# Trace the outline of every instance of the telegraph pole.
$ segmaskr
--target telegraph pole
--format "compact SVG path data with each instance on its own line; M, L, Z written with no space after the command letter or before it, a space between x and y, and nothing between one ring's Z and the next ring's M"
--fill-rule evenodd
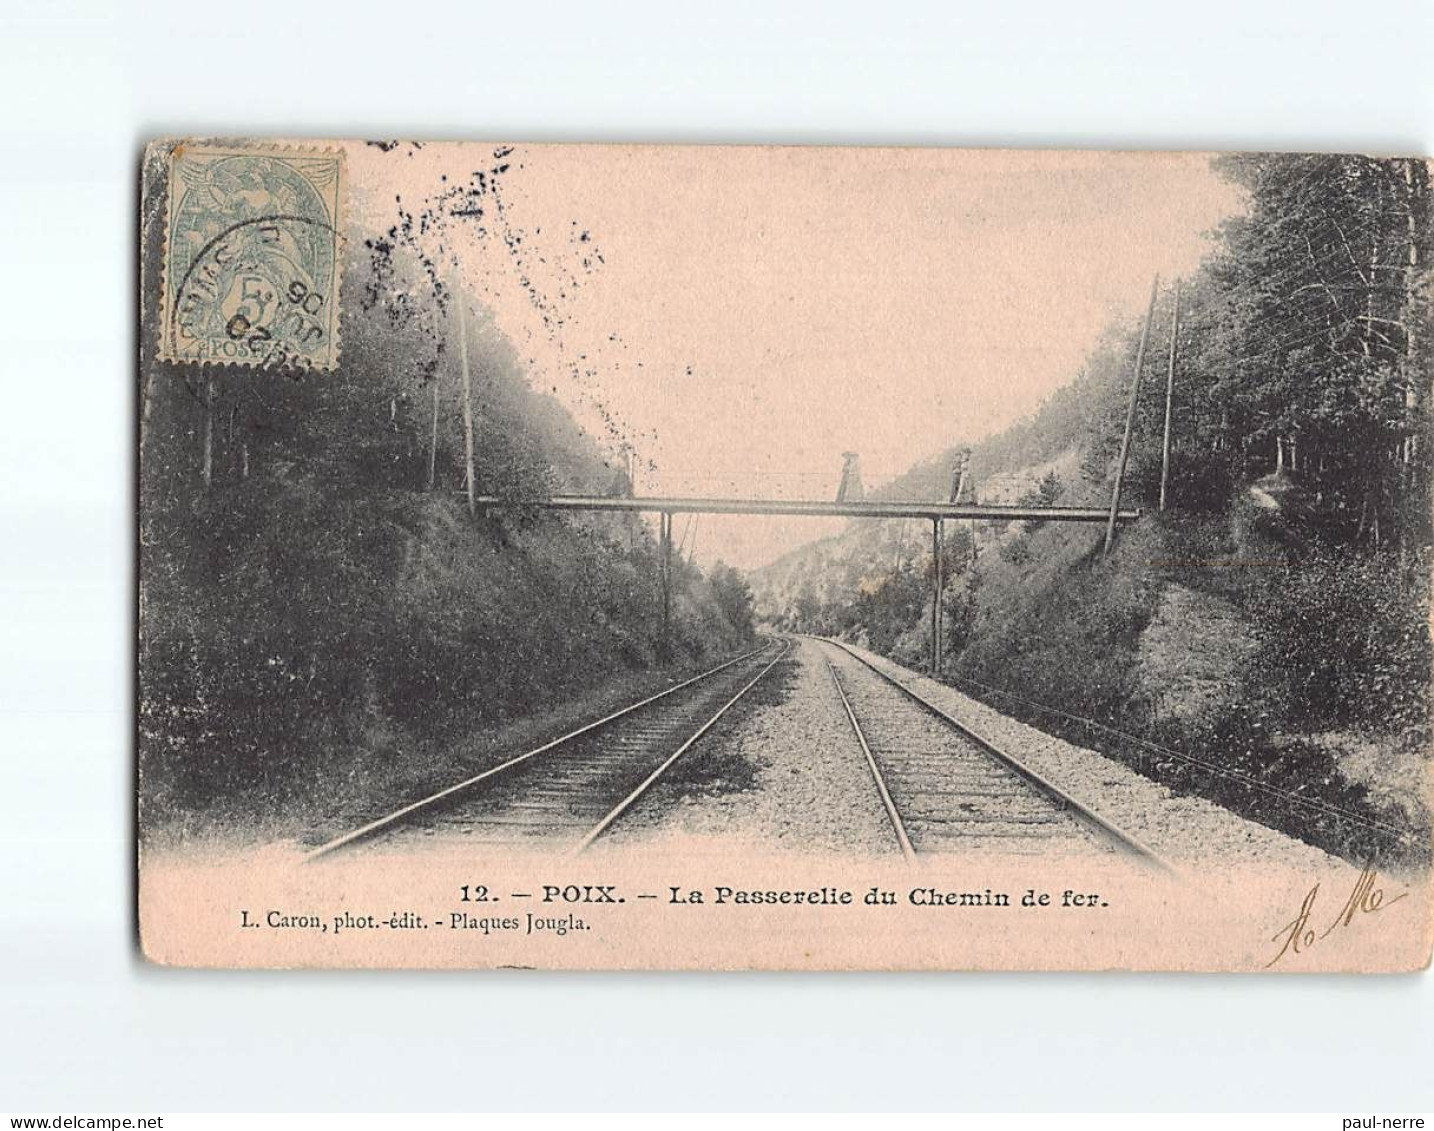
M1108 556L1113 544L1124 476L1127 464L1137 406L1140 380L1158 289L1159 279L1158 274L1153 281L1150 299L1138 347L1132 380L1128 409L1106 530L1103 556Z
M432 387L432 405L430 443L427 486L430 492L434 489L436 481L436 459L439 425L439 374L436 367L431 377Z
M209 490L212 484L213 472L215 384L214 379L210 376L205 382L203 398L204 410L201 474L205 490Z
M1170 337L1163 435L1162 464L1159 503L1159 510L1163 512L1166 508L1171 436L1173 389L1177 355L1180 314L1181 280L1177 278L1174 287L1174 305Z
M456 269L453 273L452 291L458 310L459 341L463 395L463 417L465 434L466 484L467 505L471 516L475 512L474 444L471 379L469 365L466 326L466 296L459 286Z

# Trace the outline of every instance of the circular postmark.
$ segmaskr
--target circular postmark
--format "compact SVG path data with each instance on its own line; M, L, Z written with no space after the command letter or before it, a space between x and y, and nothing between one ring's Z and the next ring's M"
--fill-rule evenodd
M188 264L176 288L168 322L168 346L171 357L269 367L311 369L331 355L333 282L336 268L331 256L315 255L309 228L320 228L332 239L338 235L325 222L301 215L273 215L237 222L210 240Z

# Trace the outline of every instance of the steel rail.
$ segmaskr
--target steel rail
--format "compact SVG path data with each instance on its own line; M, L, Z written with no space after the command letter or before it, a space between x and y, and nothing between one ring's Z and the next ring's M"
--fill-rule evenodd
M1053 782L929 700L900 680L882 670L841 641L827 638L819 638L831 645L837 647L902 692L932 715L942 720L1000 763L1012 770L1053 800L1118 843L1126 852L1171 875L1178 875L1177 870L1152 849L1137 838L1102 816L1088 804Z
M841 684L836 668L828 658L826 662L834 684L854 733L862 749L904 857L909 861L914 861L916 854L894 801L852 706Z
M739 701L783 659L789 654L791 646L789 641L783 640L781 650L760 672L730 699L595 826L584 837L571 851L572 855L580 854L607 831L646 791L732 707Z
M675 693L707 679L770 648L771 642L734 658L671 687L587 724L491 768L405 806L325 843L307 853L302 860L309 862L379 833L415 814L474 786L483 781L531 759L597 730Z

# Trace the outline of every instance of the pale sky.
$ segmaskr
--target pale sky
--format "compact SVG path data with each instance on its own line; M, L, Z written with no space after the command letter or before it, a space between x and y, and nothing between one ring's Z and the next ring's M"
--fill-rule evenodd
M640 493L832 497L845 450L859 451L868 488L953 443L978 439L1031 412L1053 390L1071 379L1109 321L1143 310L1154 272L1166 279L1191 271L1208 249L1207 231L1239 206L1239 195L1210 173L1206 155L895 149L519 146L504 180L509 222L526 233L521 268L497 241L463 250L466 274L487 284L500 323L533 365L534 382L555 393L599 433L598 403L619 420L652 470L639 474ZM698 534L698 559L753 567L840 525L814 519L702 518ZM409 199L444 172L455 182L490 164L493 146L428 147L414 156L350 148L350 181L365 188L392 183ZM524 273L566 318L559 332L545 331L518 281ZM576 256L601 253L575 290L564 282Z

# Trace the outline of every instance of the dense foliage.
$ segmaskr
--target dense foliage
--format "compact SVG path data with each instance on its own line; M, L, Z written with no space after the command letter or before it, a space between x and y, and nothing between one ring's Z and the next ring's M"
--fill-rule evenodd
M1166 512L1123 532L1112 559L1103 559L1098 532L1052 524L983 524L946 569L946 669L1031 700L1197 751L1288 792L1312 790L1357 808L1359 789L1339 782L1335 760L1317 738L1327 731L1373 737L1392 751L1428 750L1430 507L1430 185L1424 162L1335 156L1245 155L1218 160L1215 168L1246 191L1247 208L1217 232L1214 253L1180 288ZM968 481L979 499L1101 505L1111 496L1140 325L1112 325L1079 374L1030 418L971 450ZM846 546L822 551L844 565L851 583L787 603L759 583L759 608L789 627L852 633L911 664L929 655L930 590L915 562L892 566L867 534L851 531ZM1202 716L1174 715L1145 684L1141 638L1173 586L1234 617L1250 651L1231 657L1215 699ZM1152 511L1160 505L1166 386L1177 293L1168 281L1158 294L1140 387L1124 499ZM1172 761L1158 767L1171 780L1304 835L1316 827L1305 810L1271 811L1268 793L1228 789L1231 778L1179 776ZM887 487L893 497L944 497L946 476L962 455L954 450ZM1371 846L1347 825L1318 831L1335 851L1363 852ZM1007 695L995 705L1049 728L1066 724ZM1101 746L1102 734L1078 728L1077 741ZM1293 736L1311 736L1296 759L1290 753ZM771 573L803 577L797 561ZM1113 748L1151 771L1142 754Z
M528 508L468 514L464 392L459 376L456 306L464 304L474 427L473 476L478 492L518 501L565 489L607 490L616 477L599 446L552 397L536 392L531 376L479 302L444 267L441 218L445 206L472 217L478 208L471 189L410 214L402 209L388 234L353 233L344 281L343 353L339 370L303 378L247 369L185 369L154 361L152 314L146 325L141 467L140 755L147 828L211 808L300 808L340 778L409 756L426 744L523 714L626 673L734 649L752 633L750 593L735 571L677 564L670 650L660 637L659 556L647 526L635 517L560 518ZM153 270L158 241L149 240L147 269ZM477 196L491 204L491 183Z
M1222 458L1238 480L1271 472L1290 473L1310 502L1307 519L1338 543L1376 549L1391 545L1416 549L1428 542L1430 348L1428 339L1430 211L1428 167L1420 161L1321 156L1264 155L1223 158L1217 167L1249 192L1249 212L1225 225L1216 255L1184 293L1177 414L1181 451ZM1153 424L1163 409L1163 381L1146 383L1142 417Z

